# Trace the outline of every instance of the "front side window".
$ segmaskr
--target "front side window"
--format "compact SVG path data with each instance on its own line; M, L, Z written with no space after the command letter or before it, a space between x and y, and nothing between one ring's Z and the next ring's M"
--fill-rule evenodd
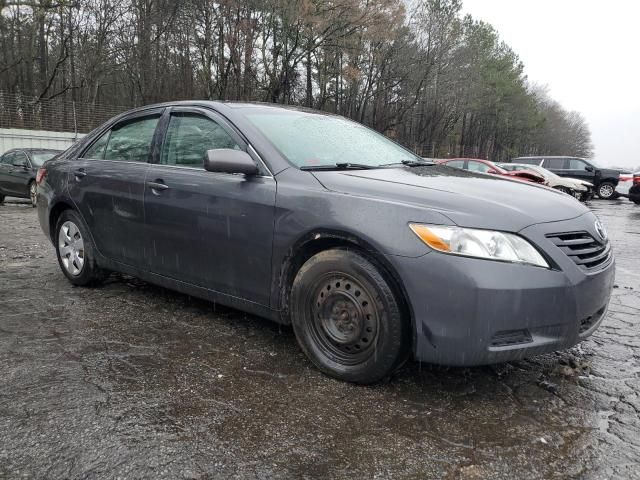
M584 171L587 169L587 165L584 161L577 159L570 159L569 162L569 167L567 167L571 170L580 170Z
M204 116L196 114L172 114L164 141L160 163L164 165L171 165L198 168L203 168L204 158L207 150L218 149L240 149L240 147L229 134L216 122Z
M116 126L111 132L104 153L104 159L109 160L116 160L132 162L147 162L150 153L152 141L156 126L158 122L158 117L150 118L148 117L141 119L129 122L121 126Z
M339 117L293 110L274 111L274 109L260 111L250 110L244 114L246 119L250 121L264 137L274 145L289 162L299 167L314 167L331 166L341 163L363 164L372 167L377 167L399 163L403 160L422 161L419 157L378 133L358 123Z

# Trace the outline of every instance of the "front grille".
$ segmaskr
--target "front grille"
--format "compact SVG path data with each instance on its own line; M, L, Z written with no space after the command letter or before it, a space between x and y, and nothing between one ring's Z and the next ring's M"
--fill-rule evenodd
M585 231L575 232L550 234L545 235L559 248L580 267L586 270L594 269L607 263L611 257L611 247L607 240L601 242L595 239L592 235Z

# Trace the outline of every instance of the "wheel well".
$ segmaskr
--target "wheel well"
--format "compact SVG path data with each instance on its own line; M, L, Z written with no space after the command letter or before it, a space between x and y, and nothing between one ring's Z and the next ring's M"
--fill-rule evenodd
M297 247L291 249L291 255L287 256L281 269L279 306L281 322L285 324L291 324L289 306L290 292L296 275L305 262L318 253L331 249L338 248L350 249L362 255L379 269L388 282L396 297L404 314L408 315L413 326L413 316L402 281L392 266L384 256L372 247L356 237L335 233L315 233L298 242Z
M54 229L59 218L63 211L74 208L66 202L58 202L51 210L49 217L49 231L50 237L53 242L55 235Z
M615 187L619 182L619 180L614 178L604 178L600 180L599 185L603 184L604 183L610 183L614 185Z

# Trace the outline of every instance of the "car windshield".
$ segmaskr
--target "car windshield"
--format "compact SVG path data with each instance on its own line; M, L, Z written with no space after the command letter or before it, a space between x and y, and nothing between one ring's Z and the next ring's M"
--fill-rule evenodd
M34 166L40 167L46 161L58 154L58 152L54 151L37 151L35 152L31 152L31 159Z
M251 111L244 115L282 154L285 158L298 167L308 168L349 164L373 167L379 167L392 164L399 164L404 161L426 162L419 157L378 133L358 123L339 117L292 110L270 111Z

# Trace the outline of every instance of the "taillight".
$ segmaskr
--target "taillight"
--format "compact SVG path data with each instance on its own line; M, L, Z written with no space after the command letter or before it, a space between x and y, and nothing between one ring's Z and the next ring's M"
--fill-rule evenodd
M41 185L41 184L44 180L47 174L47 169L44 167L40 167L37 173L36 177L36 181L37 185Z
M633 184L635 185L640 184L640 175L634 175L633 180Z

